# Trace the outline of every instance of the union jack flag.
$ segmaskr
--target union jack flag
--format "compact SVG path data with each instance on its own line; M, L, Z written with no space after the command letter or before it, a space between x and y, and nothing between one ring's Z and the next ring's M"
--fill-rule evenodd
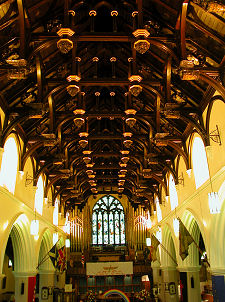
M63 247L58 250L57 266L57 268L62 274L66 269L66 249L64 245Z

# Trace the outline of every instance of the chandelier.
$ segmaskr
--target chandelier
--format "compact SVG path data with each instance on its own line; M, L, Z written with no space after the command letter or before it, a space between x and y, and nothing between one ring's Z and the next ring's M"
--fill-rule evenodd
M61 53L66 54L73 48L73 42L68 38L62 38L57 42L57 46ZM60 37L63 36L72 36L75 32L69 28L61 28L57 33Z
M79 135L81 138L81 140L79 140L79 145L83 148L85 148L87 146L88 142L88 140L86 139L88 135L88 133L86 132L80 132Z
M151 34L145 29L138 29L134 31L133 34L137 40L134 44L134 46L135 50L142 54L143 54L149 49L150 45L149 41L146 40L146 38Z
M124 139L123 143L125 147L129 149L131 146L133 142L130 138L132 135L132 133L130 132L124 132L123 135L125 139Z
M84 116L85 110L81 109L76 109L72 112L74 113L76 117L74 119L74 124L79 128L83 125L85 121L83 117L82 118L83 114Z
M131 75L128 79L133 85L132 84L129 88L129 92L130 91L132 95L137 97L140 93L142 91L142 87L139 83L142 81L142 77L138 75Z
M127 109L126 111L125 109L125 114L128 116L125 121L127 125L131 128L135 125L136 121L135 117L134 119L134 115L135 115L137 111L134 109Z

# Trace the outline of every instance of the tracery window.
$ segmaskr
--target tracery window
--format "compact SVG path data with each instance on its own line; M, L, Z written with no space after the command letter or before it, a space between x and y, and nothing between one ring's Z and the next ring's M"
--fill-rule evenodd
M92 243L95 245L105 245L110 244L114 245L119 244L117 245L125 244L125 218L123 206L121 204L117 199L113 197L108 195L109 196L105 196L98 201L93 208L92 217Z

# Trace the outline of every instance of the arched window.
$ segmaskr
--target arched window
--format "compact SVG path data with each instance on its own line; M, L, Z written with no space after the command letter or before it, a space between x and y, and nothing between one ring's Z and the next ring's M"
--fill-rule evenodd
M40 176L37 183L37 189L35 195L35 210L41 215L42 215L43 207L44 190L44 185L42 177Z
M192 153L192 162L195 179L196 188L199 188L208 178L209 180L209 175L208 164L205 149L204 144L201 138L199 137L195 137L193 142Z
M108 195L109 196L105 196L98 201L93 208L92 217L92 243L97 245L110 244L125 244L125 218L123 206L121 204L117 199L113 197Z
M170 175L169 182L169 190L170 198L171 210L174 210L178 205L178 197L175 185L175 182L173 177L171 173Z
M53 213L53 223L54 225L58 225L58 220L59 206L59 202L57 198L55 201L55 203Z
M159 223L162 219L162 214L159 202L158 198L156 198L156 205L157 217Z
M11 193L14 193L16 181L17 172L18 158L18 154L17 145L15 140L12 136L6 140L4 147L4 151L2 159L1 169L0 176L0 184L1 186L5 186Z

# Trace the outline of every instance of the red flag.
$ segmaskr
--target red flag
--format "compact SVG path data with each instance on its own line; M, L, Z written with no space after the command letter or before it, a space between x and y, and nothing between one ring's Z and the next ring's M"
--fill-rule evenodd
M58 251L57 266L58 269L61 273L65 271L66 269L66 250L65 246L61 248Z
M28 302L33 302L35 298L35 290L36 280L36 276L30 276L32 277L28 277Z

